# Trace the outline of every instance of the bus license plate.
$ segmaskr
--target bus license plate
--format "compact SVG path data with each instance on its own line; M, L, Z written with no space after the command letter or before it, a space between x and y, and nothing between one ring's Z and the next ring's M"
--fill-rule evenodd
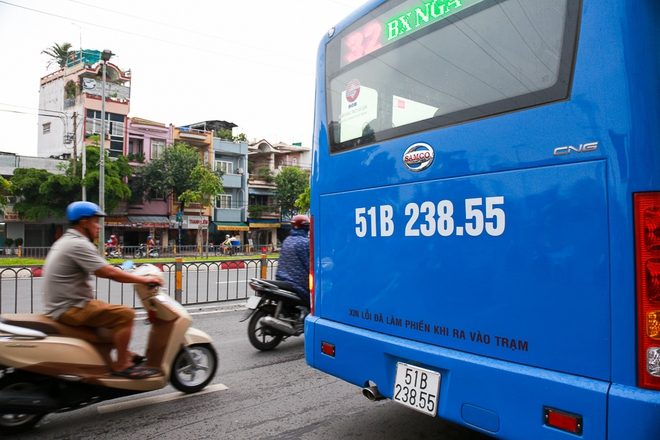
M437 413L437 406L441 375L437 372L425 369L399 362L397 366L392 400L428 415L435 417Z

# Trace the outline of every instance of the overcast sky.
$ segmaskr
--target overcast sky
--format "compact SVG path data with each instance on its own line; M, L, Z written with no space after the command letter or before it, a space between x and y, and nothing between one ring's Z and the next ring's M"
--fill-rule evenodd
M177 126L208 120L225 120L235 123L250 140L264 138L272 142L299 142L311 147L316 56L320 40L327 31L362 4L366 0L199 0L177 1L147 0L115 0L101 3L90 0L0 0L0 140L0 151L37 156L37 116L39 79L55 69L55 65L47 66L50 58L40 52L55 45L70 42L74 49L110 49L115 55L110 62L132 73L130 115Z

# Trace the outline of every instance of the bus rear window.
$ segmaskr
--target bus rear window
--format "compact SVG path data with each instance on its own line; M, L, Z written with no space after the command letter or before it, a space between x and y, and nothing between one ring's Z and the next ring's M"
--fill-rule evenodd
M377 8L333 38L326 47L326 86L330 152L335 153L357 148L401 136L567 99L569 95L577 35L579 0L439 0L433 1L405 0L397 2L389 2Z

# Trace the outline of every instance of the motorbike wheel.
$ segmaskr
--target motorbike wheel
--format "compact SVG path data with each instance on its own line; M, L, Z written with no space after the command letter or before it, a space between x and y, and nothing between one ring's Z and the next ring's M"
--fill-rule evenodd
M273 316L275 309L271 306L266 306L256 311L252 317L248 325L248 336L251 344L257 349L263 351L268 351L277 347L283 339L283 335L275 329L269 328L260 324L261 317L269 316Z
M0 433L4 435L9 434L13 434L25 431L33 427L43 418L45 414L20 414L0 413ZM7 391L30 391L36 389L37 385L27 376L19 373L14 373L5 376L3 379L0 379L0 390Z
M185 393L192 393L202 390L213 378L217 368L217 355L214 348L211 344L198 344L187 347L199 368L195 368L189 361L184 350L180 350L173 362L170 374L170 381L173 387L178 390Z
M136 259L138 259L142 258L142 254L139 250L135 252L134 257Z

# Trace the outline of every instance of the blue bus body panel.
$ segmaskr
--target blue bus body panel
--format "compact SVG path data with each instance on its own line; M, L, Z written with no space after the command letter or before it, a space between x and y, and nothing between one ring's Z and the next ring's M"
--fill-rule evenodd
M660 0L583 0L574 75L568 100L395 139L336 154L329 155L324 68L326 36L319 48L311 207L314 224L315 311L305 322L305 349L308 364L362 387L374 380L383 395L391 398L397 361L403 361L442 373L438 416L479 429L497 438L577 438L543 425L544 405L584 416L583 439L655 439L660 431L660 392L637 389L635 258L632 194L660 189ZM435 151L434 164L421 172L411 172L402 161L405 149L418 142L428 143ZM474 236L467 233L474 223L465 201L482 200L471 208L482 212L485 224L500 231L496 210L487 219L487 206L503 210L506 226L499 236L484 229ZM555 156L555 149L597 142L597 149ZM435 206L435 233L425 236L421 227L430 227L421 206ZM337 26L335 36L347 25L383 1L373 1ZM321 342L335 344L335 358L321 353ZM450 228L444 200L452 203L452 234L441 235Z
M415 342L312 317L306 320L306 337L312 336L316 342L313 346L306 341L305 347L309 361L311 356L316 367L356 385L363 386L366 379L375 382L383 395L391 396L397 361L408 362L440 372L442 376L438 404L438 417L466 425L490 435L510 439L561 439L576 438L566 433L543 425L543 407L548 406L578 413L583 417L584 435L577 438L598 440L606 439L606 424L608 383L510 363L427 344ZM341 339L334 358L323 354L317 349L321 341L331 341ZM632 433L625 439L649 439Z
M610 341L609 314L609 272L607 224L597 219L607 217L606 170L604 160L430 181L422 185L410 184L374 188L321 196L316 223L321 230L332 229L333 233L316 236L316 254L322 263L317 274L317 311L326 319L403 338L513 362L605 380L609 377ZM484 210L485 200L493 196L503 197L504 231L498 236L490 236L485 229L479 235L469 236L465 199L476 198L484 200L479 209ZM453 233L445 237L436 232L430 236L406 236L406 231L426 227L425 215L405 215L409 202L420 206L429 200L435 206L447 198L453 205ZM366 237L356 236L356 209L375 207L374 223L367 213ZM381 206L392 206L389 236L382 236ZM437 214L435 230L442 228Z

